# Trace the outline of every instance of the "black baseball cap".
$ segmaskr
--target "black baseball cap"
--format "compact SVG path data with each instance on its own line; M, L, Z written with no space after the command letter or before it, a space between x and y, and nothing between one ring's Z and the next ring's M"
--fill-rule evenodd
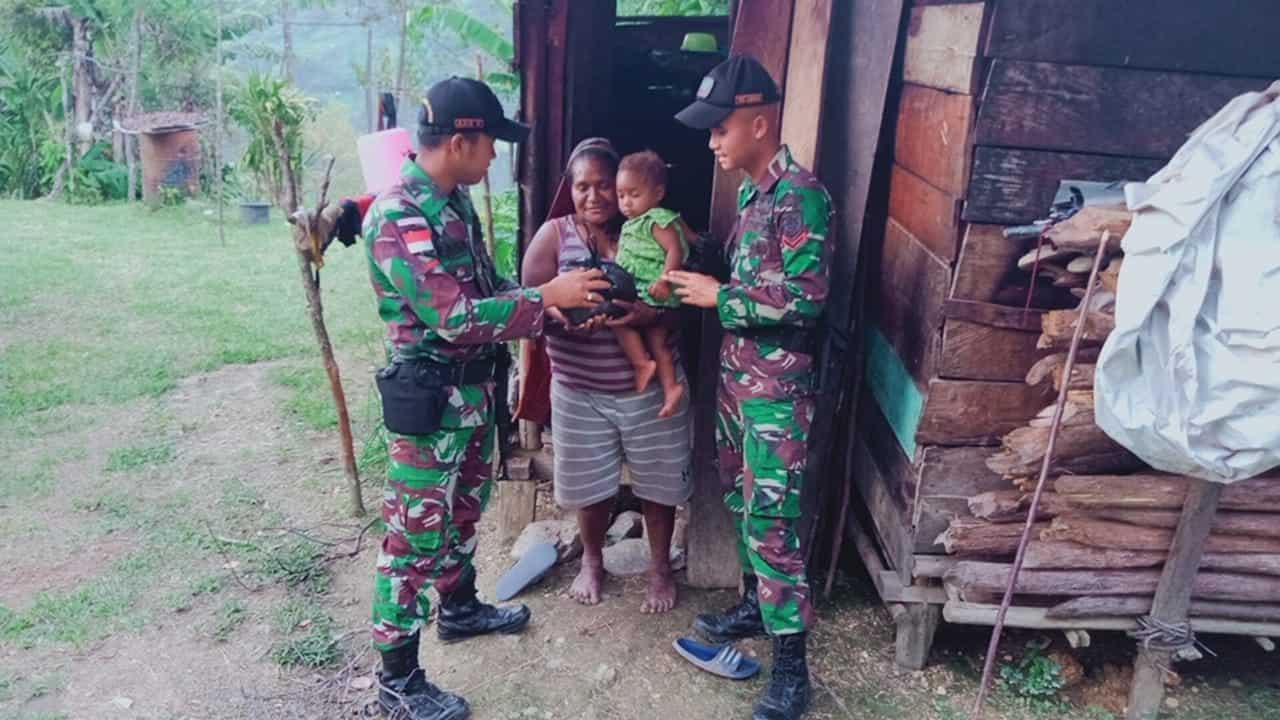
M697 129L710 129L719 124L737 108L768 105L780 102L780 93L777 85L766 69L753 57L746 55L734 55L715 67L702 80L693 103L675 115L676 119L684 125Z
M422 102L418 115L419 129L434 134L449 134L463 132L483 132L495 138L516 143L525 141L530 131L529 125L506 118L500 101L486 84L477 80L455 76L437 83L429 88Z

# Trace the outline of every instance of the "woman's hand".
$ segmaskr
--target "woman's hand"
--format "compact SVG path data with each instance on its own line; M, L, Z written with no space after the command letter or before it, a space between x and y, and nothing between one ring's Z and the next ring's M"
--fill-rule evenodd
M715 277L686 271L669 271L662 276L662 280L675 284L675 292L684 304L705 308L716 308L721 284Z
M572 308L593 307L604 299L599 293L612 286L599 269L580 269L562 273L539 287L545 307Z
M662 312L642 302L628 302L614 299L613 304L624 309L627 313L615 319L607 319L604 324L609 327L627 326L632 327L641 327L655 324L661 317Z

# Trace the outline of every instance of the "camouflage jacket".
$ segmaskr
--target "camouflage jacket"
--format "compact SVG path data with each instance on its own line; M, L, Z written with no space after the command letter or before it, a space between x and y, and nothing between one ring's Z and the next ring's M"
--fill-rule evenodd
M740 187L738 200L739 218L727 246L731 280L721 288L716 304L720 322L726 330L721 350L722 368L731 380L752 386L754 396L777 398L814 393L814 361L810 355L785 350L763 339L739 336L733 332L754 328L812 328L817 325L827 298L832 248L826 240L833 210L830 196L814 175L797 164L784 145L771 162L765 180L757 186L749 177Z
M372 282L378 301L378 313L388 328L387 341L394 356L405 359L429 359L437 362L458 364L494 355L496 342L535 335L542 330L544 311L540 293L500 279L486 250L476 213L466 189L460 187L447 195L441 193L427 173L411 159L402 166L400 182L377 197L365 217L363 229ZM492 390L491 385L450 389L450 407L442 423L446 428L482 425L485 405Z

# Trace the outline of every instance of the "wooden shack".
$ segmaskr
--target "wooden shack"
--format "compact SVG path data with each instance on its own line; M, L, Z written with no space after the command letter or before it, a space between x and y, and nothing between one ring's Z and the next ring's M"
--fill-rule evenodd
M668 113L689 99L693 85L678 85L699 60L675 53L685 31L713 32L733 52L752 52L779 79L784 91L783 137L828 185L838 208L836 263L827 322L837 340L830 364L858 363L855 401L849 433L831 440L845 449L856 490L848 536L898 623L898 663L922 667L940 619L989 625L995 605L963 596L943 580L958 564L938 541L957 520L969 519L971 497L1010 490L1010 479L988 466L1005 436L1034 419L1055 397L1054 387L1025 383L1029 369L1051 350L1037 348L1045 313L1071 307L1072 295L1034 286L1016 264L1035 241L1007 239L1003 230L1045 217L1063 180L1141 181L1162 166L1195 127L1241 92L1264 89L1280 72L1271 30L1280 19L1280 6L1269 0L1228 0L1212 4L1184 0L737 0L730 18L617 18L611 3L551 1L517 2L517 60L524 78L522 109L536 129L521 158L522 226L526 242L548 209L570 147L588 134L617 135L622 151L654 146L690 177L678 207L716 239L728 235L737 180L715 169L703 141L669 121ZM716 323L704 317L688 357L695 401L695 493L690 531L689 581L702 587L736 584L737 566L712 462ZM1018 607L1008 624L1044 627L1131 627L1133 617L1048 621L1043 607ZM816 465L809 506L828 517L839 513L831 491L846 479L836 465ZM1214 631L1240 631L1240 626L1209 624Z
M1201 3L1157 1L1001 0L941 3L917 1L908 9L901 72L892 85L897 99L887 218L882 235L865 235L868 272L865 392L859 403L854 478L871 519L860 547L886 601L929 604L900 623L899 662L916 668L924 662L938 615L960 622L992 623L996 614L992 602L967 602L940 581L955 564L938 540L955 520L970 517L969 500L983 493L1011 490L1009 480L987 466L1004 437L1036 416L1058 395L1051 385L1024 382L1030 368L1051 350L1037 348L1045 310L1067 306L1051 293L1030 290L1029 275L1015 266L1036 241L1006 239L1004 229L1046 217L1062 180L1111 181L1144 180L1168 160L1192 130L1239 93L1264 89L1280 72L1280 57L1263 29L1280 19L1280 6L1264 2ZM1013 613L1009 623L1054 627L1035 611ZM1090 628L1086 620L1056 624Z

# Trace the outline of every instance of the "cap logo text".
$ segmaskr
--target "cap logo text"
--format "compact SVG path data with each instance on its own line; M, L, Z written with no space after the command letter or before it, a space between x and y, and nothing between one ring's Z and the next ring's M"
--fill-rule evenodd
M696 98L701 100L707 98L712 91L715 85L715 81L713 77L709 76L705 76L701 82L696 93Z
M750 104L763 103L764 97L762 93L747 93L735 95L735 105L745 105Z
M485 126L485 122L483 118L456 118L454 121L454 125L455 129L483 129Z

